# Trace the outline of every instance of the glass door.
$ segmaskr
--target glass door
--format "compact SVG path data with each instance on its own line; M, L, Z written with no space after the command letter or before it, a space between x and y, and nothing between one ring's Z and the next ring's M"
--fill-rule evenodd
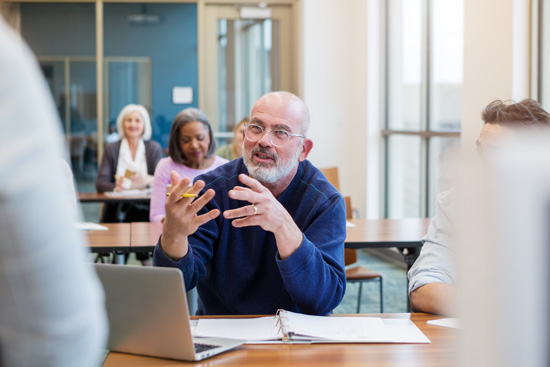
M75 178L79 184L79 190L89 189L93 192L98 167L97 156L97 114L96 101L97 97L95 79L96 69L94 57L39 57L40 65L56 102L63 129L65 133ZM151 110L151 64L149 58L105 58L105 122L104 141L109 142L117 141L116 120L121 109L129 103L139 103Z
M291 5L271 6L271 17L258 19L242 18L239 6L226 5L205 5L204 39L204 49L200 56L203 60L199 62L199 74L201 89L199 100L200 107L212 121L220 146L231 142L233 128L242 118L247 117L253 104L260 96L271 91L284 90L296 93L295 53L291 52L295 46L291 36L293 27Z
M78 183L93 185L97 172L97 141L96 76L96 66L94 57L74 57L38 57L40 65L57 106L63 129L65 133L73 172Z
M104 99L105 113L104 124L105 130L103 136L105 142L108 143L114 142L119 140L116 124L117 117L121 110L128 104L139 104L144 106L151 115L152 109L151 60L147 57L105 57L104 75L106 79L104 84L105 88Z

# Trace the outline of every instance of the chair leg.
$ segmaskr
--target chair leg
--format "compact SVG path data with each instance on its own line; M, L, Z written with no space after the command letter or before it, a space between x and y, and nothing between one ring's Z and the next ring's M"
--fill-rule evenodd
M104 263L104 259L103 258L102 253L98 253L94 261L94 263L99 263L97 262Z
M356 313L360 313L360 306L361 302L362 288L363 283L361 282L359 282L358 299L357 305L357 309Z
M381 277L379 278L380 288L380 312L383 313L384 313L384 305L383 288L383 278Z

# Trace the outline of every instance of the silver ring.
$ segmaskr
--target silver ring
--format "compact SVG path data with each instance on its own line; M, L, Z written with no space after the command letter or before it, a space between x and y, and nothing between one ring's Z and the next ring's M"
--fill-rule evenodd
M253 211L253 215L257 215L257 208L254 203L252 203Z

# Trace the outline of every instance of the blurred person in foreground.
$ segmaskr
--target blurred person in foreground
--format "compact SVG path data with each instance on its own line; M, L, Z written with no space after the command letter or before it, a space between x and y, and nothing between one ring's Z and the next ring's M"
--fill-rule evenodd
M180 178L177 172L171 172L173 189L166 201L166 219L163 226L163 233L155 249L154 265L176 267L182 270L187 291L197 286L199 297L197 314L219 315L236 314L274 314L280 309L311 314L328 314L340 303L346 288L344 265L344 243L346 236L346 219L344 198L326 179L324 175L306 159L313 146L312 140L307 137L310 117L308 108L300 98L288 92L274 92L261 97L254 105L251 111L250 123L246 125L243 156L196 178L192 188L188 178ZM180 196L185 193L200 195L195 199Z
M242 156L242 147L244 140L244 129L245 125L249 122L249 118L245 117L236 125L233 132L234 134L233 142L230 144L221 147L216 150L216 155L217 155L230 161L238 158Z
M98 366L103 357L107 334L107 324L101 288L90 264L85 261L86 254L84 236L75 229L76 211L68 198L66 173L60 163L63 157L63 142L57 112L37 63L30 51L17 34L0 18L0 112L0 366Z
M454 243L453 226L456 219L456 204L457 197L456 188L437 194L438 212L430 223L427 234L423 239L423 245L420 255L408 273L411 307L414 311L448 315L452 313L455 302L453 285L458 280L454 264ZM538 102L532 99L526 99L517 103L498 100L494 101L487 106L482 113L484 124L476 144L477 149L480 155L498 154L499 150L505 149L506 145L517 137L520 129L539 128L550 129L550 114L544 110Z

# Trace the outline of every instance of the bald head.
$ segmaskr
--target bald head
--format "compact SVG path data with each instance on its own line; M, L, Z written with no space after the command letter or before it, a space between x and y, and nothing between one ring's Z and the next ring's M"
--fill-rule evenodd
M243 159L250 175L265 185L269 185L269 189L277 196L289 185L297 171L299 163L306 159L313 146L313 141L306 137L309 125L309 110L302 100L290 92L272 92L261 97L253 106L250 115L250 123L245 130L245 139L243 143ZM252 134L252 140L246 133L250 130ZM272 140L275 133L275 142Z
M292 121L299 129L300 134L307 136L310 120L309 109L299 97L289 92L281 91L269 93L258 99L252 108L250 116L253 116L255 111L259 110L266 113L273 114L275 113L287 121Z

